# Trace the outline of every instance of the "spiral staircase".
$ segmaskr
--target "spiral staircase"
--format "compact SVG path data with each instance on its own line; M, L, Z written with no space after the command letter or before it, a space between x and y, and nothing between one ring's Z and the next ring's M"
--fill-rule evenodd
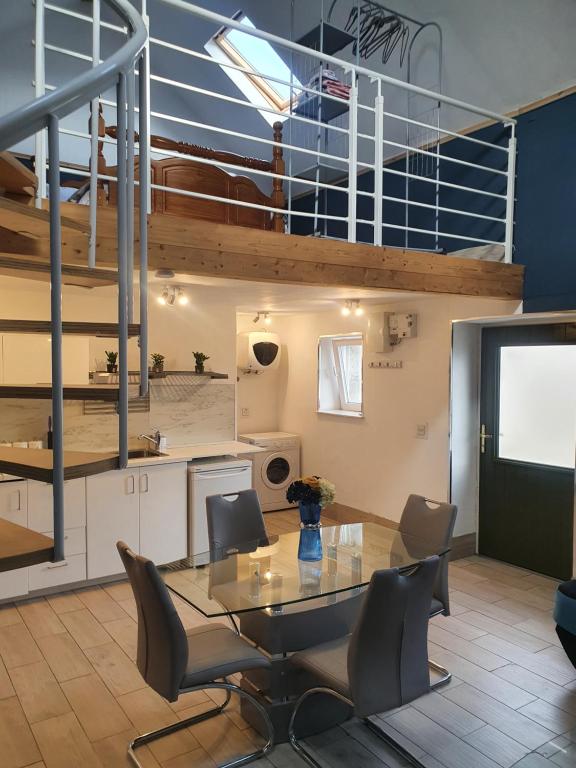
M64 560L64 480L126 466L128 458L128 385L127 344L129 335L140 336L140 394L147 393L147 255L146 216L134 218L134 155L135 73L147 72L147 29L143 18L128 0L101 0L127 29L127 41L110 56L57 89L0 118L0 274L50 281L51 313L49 322L0 320L0 330L49 334L51 338L52 380L48 386L0 388L0 397L48 397L52 403L53 449L0 448L0 472L50 482L53 489L53 539L4 519L0 520L0 572L51 560ZM97 144L97 102L101 94L114 86L116 90L118 137L118 202L116 224L117 268L100 269L95 263L97 168L93 162L90 175L91 203L88 223L61 216L59 120L90 104L93 144ZM82 393L65 386L62 375L62 333L96 334L103 327L119 339L119 385L102 389L93 384ZM117 453L102 454L65 451L63 435L63 399L84 399L88 396L117 401L119 432ZM118 285L118 324L62 323L62 284L84 285ZM132 323L132 275L135 226L139 226L140 307L138 325ZM19 142L32 136L36 137L35 174L16 160L9 150ZM147 95L143 77L138 78L140 155L147 145ZM87 266L62 266L62 241L73 236L80 252L85 253ZM147 210L148 180L144 177L138 187L140 210ZM29 255L31 241L38 250L49 254L49 262ZM40 47L44 27L36 22L36 49ZM48 153L40 152L46 132ZM48 181L46 200L42 195ZM36 5L43 6L44 0L36 0Z

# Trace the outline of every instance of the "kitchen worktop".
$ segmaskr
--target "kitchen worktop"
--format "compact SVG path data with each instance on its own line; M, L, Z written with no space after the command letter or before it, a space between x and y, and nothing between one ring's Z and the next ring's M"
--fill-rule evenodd
M256 453L264 451L263 448L239 441L225 441L221 442L182 446L174 446L161 452L166 455L131 459L127 462L129 467L147 466L161 464L188 461L219 456Z

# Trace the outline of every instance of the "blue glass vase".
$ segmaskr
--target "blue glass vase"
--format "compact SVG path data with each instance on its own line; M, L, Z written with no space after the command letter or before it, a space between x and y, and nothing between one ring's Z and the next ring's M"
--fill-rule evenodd
M302 561L311 562L321 561L323 556L321 535L319 528L302 528L300 534L298 553L298 559Z
M303 528L310 528L315 529L320 527L320 522L321 508L319 503L309 502L300 502L299 503L300 518Z

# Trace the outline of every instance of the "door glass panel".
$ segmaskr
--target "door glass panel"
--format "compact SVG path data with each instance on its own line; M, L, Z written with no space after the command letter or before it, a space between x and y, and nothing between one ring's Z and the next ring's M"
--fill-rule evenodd
M576 445L576 345L552 345L548 346L514 346L502 347L500 353L499 422L498 457L513 460L567 468L574 468Z

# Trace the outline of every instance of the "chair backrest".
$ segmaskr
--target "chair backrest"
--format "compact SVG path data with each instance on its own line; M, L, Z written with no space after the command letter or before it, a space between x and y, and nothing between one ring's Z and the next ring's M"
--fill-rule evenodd
M419 495L411 494L408 498L399 523L399 531L429 544L432 550L439 550L443 547L448 547L452 538L457 512L457 506L444 502L436 502ZM445 615L449 614L448 565L448 556L444 556L441 560L434 588L433 595L443 606ZM407 549L410 549L410 541L406 540Z
M188 658L188 646L186 633L166 586L162 580L153 562L132 552L124 542L118 541L117 547L129 578L137 607L138 623L137 666L146 683L167 700L175 702L187 666Z
M440 558L433 556L421 562L408 574L401 574L397 568L374 572L356 625L351 637L348 653L348 672L351 692L357 717L365 717L390 710L409 702L430 690L427 641L429 612L433 586Z
M207 496L206 501L206 507L208 531L208 535L211 551L229 547L238 547L248 542L267 541L267 535L264 520L256 490L248 489L231 494Z

